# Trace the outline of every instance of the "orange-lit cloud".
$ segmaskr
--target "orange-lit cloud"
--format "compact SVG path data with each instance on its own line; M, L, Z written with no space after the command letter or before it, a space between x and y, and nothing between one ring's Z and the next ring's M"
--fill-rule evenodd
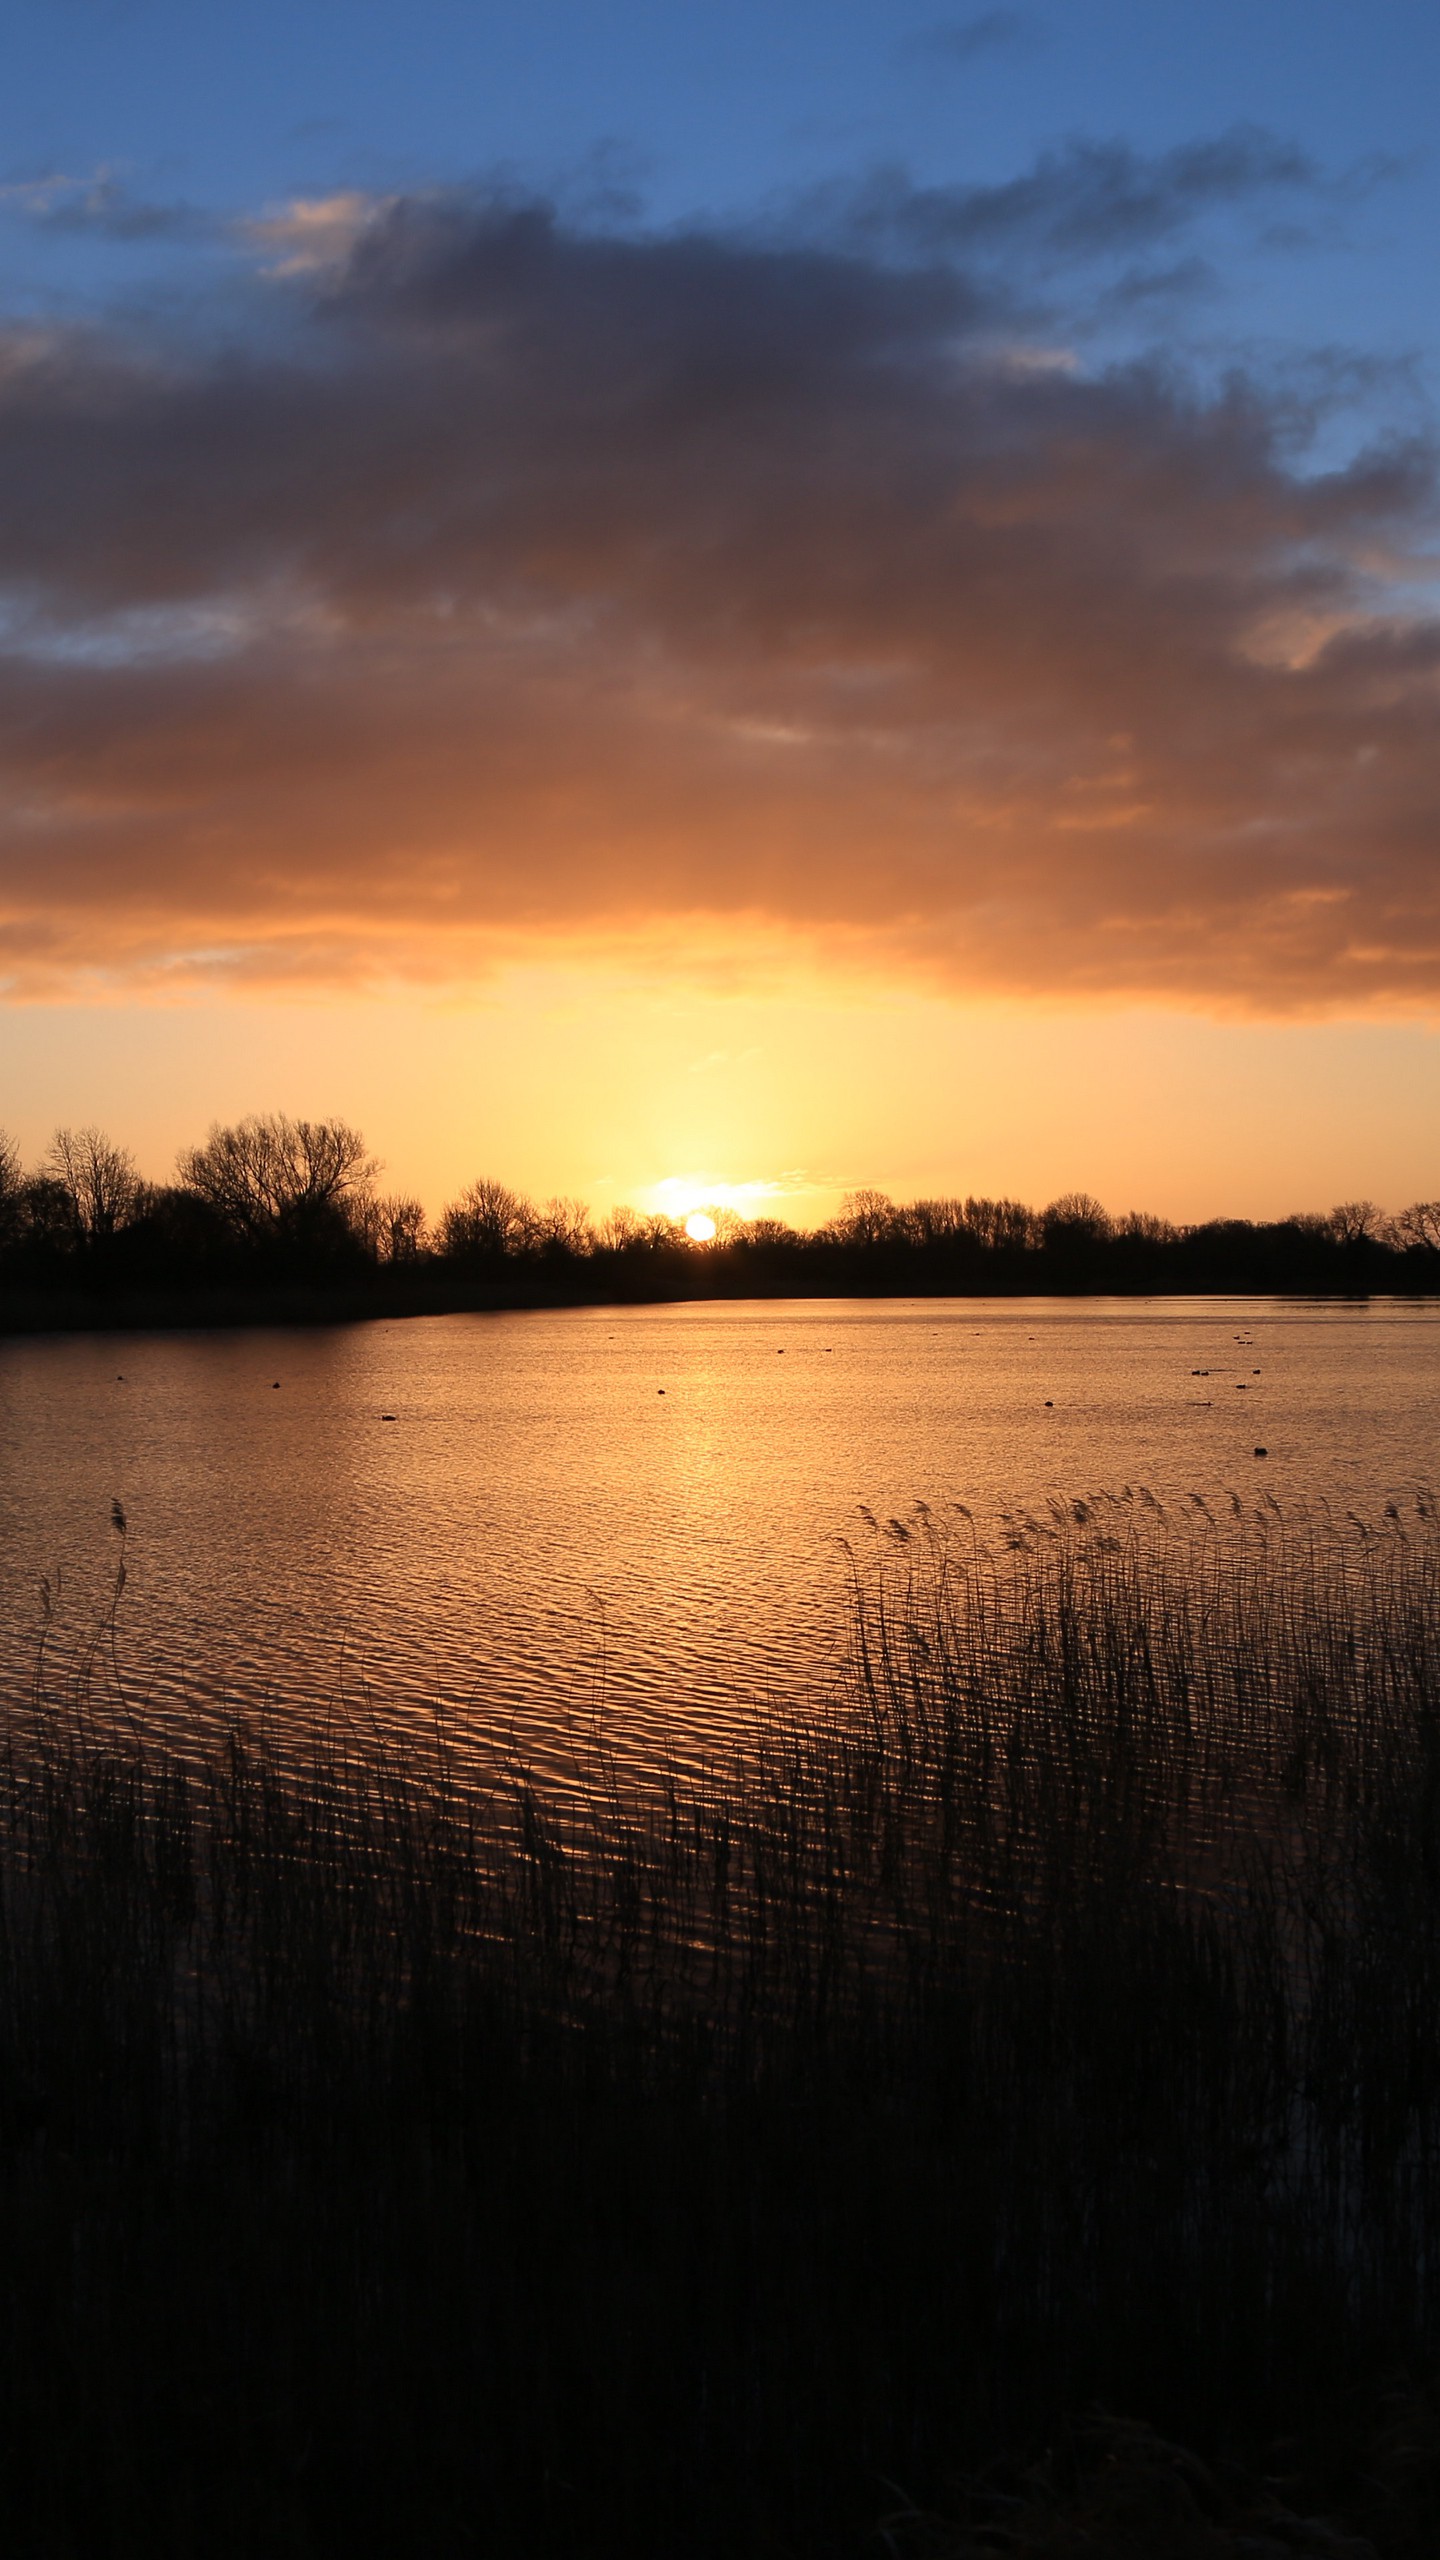
M732 965L799 945L859 968L990 991L1142 996L1261 1012L1432 1006L1440 994L1440 618L1428 599L1433 457L1413 438L1325 469L1309 458L1324 396L1235 379L1207 392L1161 363L1082 364L1022 261L1169 244L1200 205L1308 181L1279 147L1245 135L1152 162L1053 157L1020 189L908 195L898 182L798 216L786 235L603 233L506 200L333 198L254 226L265 271L238 288L221 327L14 328L0 351L0 971L16 995L170 984L466 980L525 948L596 946L665 965Z

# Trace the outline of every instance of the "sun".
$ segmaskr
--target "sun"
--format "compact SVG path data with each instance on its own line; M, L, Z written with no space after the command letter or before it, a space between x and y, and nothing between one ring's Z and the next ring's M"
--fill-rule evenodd
M717 1232L715 1219L702 1211L696 1211L686 1218L683 1230L692 1242L707 1243L713 1240Z

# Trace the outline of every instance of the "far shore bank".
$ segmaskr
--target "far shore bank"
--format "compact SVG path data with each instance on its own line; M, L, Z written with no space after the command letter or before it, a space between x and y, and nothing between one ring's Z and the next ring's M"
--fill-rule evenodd
M810 1273L789 1285L763 1282L755 1275L699 1274L691 1286L667 1276L652 1283L628 1274L588 1288L567 1279L484 1282L386 1272L332 1283L296 1282L181 1290L151 1287L135 1290L0 1290L0 1338L86 1332L153 1332L320 1326L476 1313L544 1312L565 1309L818 1299L1110 1299L1303 1297L1364 1303L1376 1298L1422 1299L1440 1294L1432 1278L1378 1288L1341 1285L1257 1286L1239 1278L1214 1282L1083 1280L1037 1286L1034 1278L988 1279L966 1287L947 1277L928 1281L910 1274L886 1284L854 1276L826 1278Z
M440 1315L550 1309L584 1304L623 1303L636 1292L592 1297L571 1288L540 1283L480 1284L446 1281L387 1281L387 1277L327 1284L302 1282L183 1291L152 1288L134 1291L0 1292L0 1337L64 1332L221 1330L260 1327L317 1326Z

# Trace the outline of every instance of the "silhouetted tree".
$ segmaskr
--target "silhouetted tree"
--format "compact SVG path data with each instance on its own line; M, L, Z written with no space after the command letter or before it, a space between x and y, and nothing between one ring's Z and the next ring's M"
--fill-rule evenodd
M90 1124L82 1129L57 1128L44 1160L43 1177L56 1188L63 1217L76 1244L91 1249L103 1246L136 1215L145 1191L132 1155L109 1139L104 1132Z
M1330 1211L1328 1223L1333 1239L1341 1245L1354 1245L1372 1241L1383 1241L1388 1231L1390 1221L1376 1203L1366 1199L1339 1204Z
M965 1216L965 1203L957 1198L919 1198L900 1214L902 1231L909 1240L922 1247L952 1243L960 1239L969 1240Z
M177 1163L181 1181L220 1214L236 1239L254 1246L284 1245L324 1249L363 1234L364 1212L378 1167L359 1132L342 1122L295 1120L279 1113L251 1116L231 1127L213 1126L204 1145L182 1151Z
M197 1280L211 1275L229 1260L230 1232L216 1209L182 1184L145 1187L142 1200L120 1239L120 1274L144 1279L147 1283Z
M75 1230L71 1202L63 1184L44 1172L27 1175L22 1187L20 1245L29 1258L43 1261L74 1248Z
M536 1213L530 1201L500 1182L482 1178L471 1183L443 1213L440 1226L441 1251L449 1258L468 1263L485 1263L522 1252L535 1236Z
M631 1206L622 1204L608 1212L598 1227L598 1240L602 1249L611 1252L623 1252L639 1243L643 1234L644 1223L639 1213Z
M416 1262L425 1250L427 1237L427 1219L422 1203L412 1195L388 1195L368 1202L363 1213L363 1232L377 1260L391 1266Z
M1062 1195L1046 1206L1039 1219L1045 1247L1064 1249L1092 1246L1108 1239L1112 1232L1112 1223L1104 1207L1092 1194L1076 1191Z
M1034 1212L1025 1204L1009 1198L994 1199L970 1196L963 1203L963 1218L966 1229L982 1247L992 1251L1015 1251L1027 1249L1038 1240L1038 1224Z
M533 1217L529 1242L533 1249L556 1256L582 1258L593 1251L595 1243L589 1208L582 1200L564 1197L551 1197Z
M891 1240L895 1232L897 1215L893 1201L883 1192L869 1188L860 1188L844 1195L839 1212L830 1225L829 1232L837 1241L849 1246L873 1246Z
M1265 1232L1251 1221L1243 1219L1212 1219L1189 1227L1186 1231L1187 1242L1243 1247ZM1299 1220L1291 1219L1284 1222L1286 1227L1299 1231Z
M0 1130L0 1250L16 1243L24 1224L26 1184L18 1147L8 1133Z
M1393 1222L1396 1237L1403 1245L1440 1251L1440 1201L1416 1201L1401 1211Z

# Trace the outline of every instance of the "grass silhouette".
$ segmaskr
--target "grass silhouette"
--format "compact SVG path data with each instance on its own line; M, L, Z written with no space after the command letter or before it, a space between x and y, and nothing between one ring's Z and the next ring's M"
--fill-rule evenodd
M1235 2550L1326 2502L1389 2553L1434 2548L1440 2433L1427 2398L1440 2299L1440 1528L1424 1497L1371 1524L1241 1505L1169 1511L1139 1491L1012 1517L987 1541L964 1515L891 1522L855 1566L850 1654L832 1696L752 1733L732 1765L696 1775L594 1762L572 1788L546 1793L456 1744L445 1718L403 1740L333 1715L178 1755L128 1706L115 1618L65 1673L44 1652L0 1758L0 2421L8 2547L19 2554L837 2554L865 2550Z

